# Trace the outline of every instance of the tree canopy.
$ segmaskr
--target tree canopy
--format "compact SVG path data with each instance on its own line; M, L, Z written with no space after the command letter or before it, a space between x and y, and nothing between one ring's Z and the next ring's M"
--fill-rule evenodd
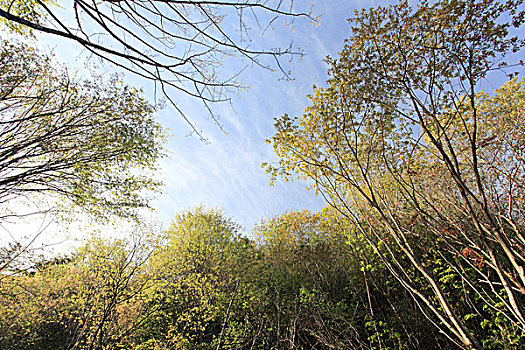
M172 226L164 232L145 231L146 235L135 235L132 241L92 238L66 259L57 258L37 266L32 272L4 277L0 286L0 346L6 350L26 348L39 349L270 349L353 349L402 348L424 349L433 348L453 349L453 345L444 337L432 332L431 325L419 314L409 295L388 274L361 237L347 235L348 221L329 209L319 213L290 212L262 223L255 229L256 241L238 235L236 224L219 211L198 208L177 215Z
M146 101L139 90L122 84L116 76L108 81L94 77L92 81L82 81L44 56L25 44L3 41L0 51L0 201L2 205L1 220L18 215L12 200L45 193L56 197L55 204L69 210L72 205L85 210L96 217L107 218L112 215L131 218L139 207L148 207L148 191L157 190L160 182L152 177L152 173L159 158L163 156L162 144L164 139L164 131L154 118L155 107Z

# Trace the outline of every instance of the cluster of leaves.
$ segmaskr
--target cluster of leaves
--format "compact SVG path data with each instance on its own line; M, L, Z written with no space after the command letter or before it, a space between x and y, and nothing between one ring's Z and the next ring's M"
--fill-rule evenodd
M131 245L123 241L105 242L100 239L93 239L69 258L57 258L34 267L33 271L18 275L2 276L1 329L1 347L7 349L79 349L100 349L104 347L114 348L143 320L138 316L144 307L142 302L148 283L146 271L147 251L141 241Z
M116 77L107 82L95 77L90 81L82 81L56 65L51 58L42 55L26 44L2 41L0 53L0 202L3 207L0 213L1 219L20 214L13 205L5 206L8 202L37 193L52 194L68 201L60 201L66 209L73 204L101 218L113 216L130 217L136 214L136 209L148 205L147 191L157 189L160 183L152 178L151 174L159 158L163 156L162 145L164 138L164 131L154 118L155 108L146 101L139 90L123 85Z

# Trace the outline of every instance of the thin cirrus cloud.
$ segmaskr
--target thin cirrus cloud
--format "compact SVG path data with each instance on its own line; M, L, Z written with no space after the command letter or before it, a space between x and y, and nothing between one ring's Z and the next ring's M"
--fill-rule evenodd
M330 55L335 57L342 48L344 39L351 30L346 18L353 15L355 4L337 1L326 1L314 4L315 12L323 12L320 26L315 27L306 21L301 24L296 23L295 34L288 28L267 33L269 43L284 45L292 38L294 45L305 51L304 59L294 59L290 66L294 77L294 81L278 81L277 75L265 70L248 68L243 73L243 82L251 88L231 100L232 108L226 104L218 108L225 133L205 123L205 132L209 143L205 144L194 137L184 137L187 128L178 120L163 114L161 118L176 136L170 143L171 157L162 163L162 174L166 184L164 194L155 202L163 222L168 222L175 212L201 205L222 208L225 213L241 224L249 235L252 226L260 221L280 214L288 210L309 209L315 211L323 207L323 200L304 188L309 184L300 181L290 182L277 181L273 187L269 186L270 178L261 167L261 163L278 161L271 148L265 141L274 134L274 118L286 113L292 116L300 116L308 104L307 96L312 90L312 85L323 86L327 78L325 56Z

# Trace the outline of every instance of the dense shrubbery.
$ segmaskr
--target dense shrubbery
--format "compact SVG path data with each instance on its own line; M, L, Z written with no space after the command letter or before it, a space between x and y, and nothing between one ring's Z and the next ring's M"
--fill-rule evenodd
M218 349L402 349L457 348L456 344L441 333L427 317L421 303L406 290L387 268L395 259L404 264L405 273L423 286L423 282L399 251L391 248L392 259L386 260L384 255L378 255L353 223L331 209L313 214L307 211L286 213L256 227L251 239L240 236L237 225L219 211L199 209L179 215L169 229L159 234L143 233L130 242L119 240L109 242L94 237L67 259L55 259L18 274L2 276L0 290L0 349ZM498 349L521 348L522 333L463 283L464 279L446 261L453 256L439 249L441 242L427 242L429 249L421 254L429 261L442 289L473 334L485 347ZM378 249L384 252L389 248L379 245ZM474 274L466 268L463 273ZM418 239L425 240L423 233Z
M57 259L41 265L33 272L2 278L0 309L0 348L5 349L214 349L218 348L255 349L405 348L452 347L451 343L437 335L430 323L426 322L410 295L403 290L378 260L369 246L346 221L328 210L315 214L307 212L291 212L260 225L254 231L256 239L252 240L240 236L236 225L219 212L198 209L180 215L166 232L146 240L104 242L99 238L92 239L67 259Z

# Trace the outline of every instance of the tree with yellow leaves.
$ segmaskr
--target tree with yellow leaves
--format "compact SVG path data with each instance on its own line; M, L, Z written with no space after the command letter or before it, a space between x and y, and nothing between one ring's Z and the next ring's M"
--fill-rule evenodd
M523 117L523 83L513 79L492 95L482 94L480 85L490 79L494 71L509 72L510 67L519 67L506 60L523 47L523 38L509 34L523 23L522 1L473 1L444 0L431 3L422 0L415 10L406 3L359 12L352 21L352 33L338 59L329 59L331 77L326 88L316 88L311 98L312 104L301 118L282 117L276 121L277 132L272 141L276 152L281 158L279 165L266 168L274 176L297 176L314 180L316 189L343 215L353 220L355 227L368 241L396 279L412 294L430 320L462 348L503 347L520 346L525 323L523 308L525 285L525 242L523 238L522 184L523 164L520 128L515 128Z

